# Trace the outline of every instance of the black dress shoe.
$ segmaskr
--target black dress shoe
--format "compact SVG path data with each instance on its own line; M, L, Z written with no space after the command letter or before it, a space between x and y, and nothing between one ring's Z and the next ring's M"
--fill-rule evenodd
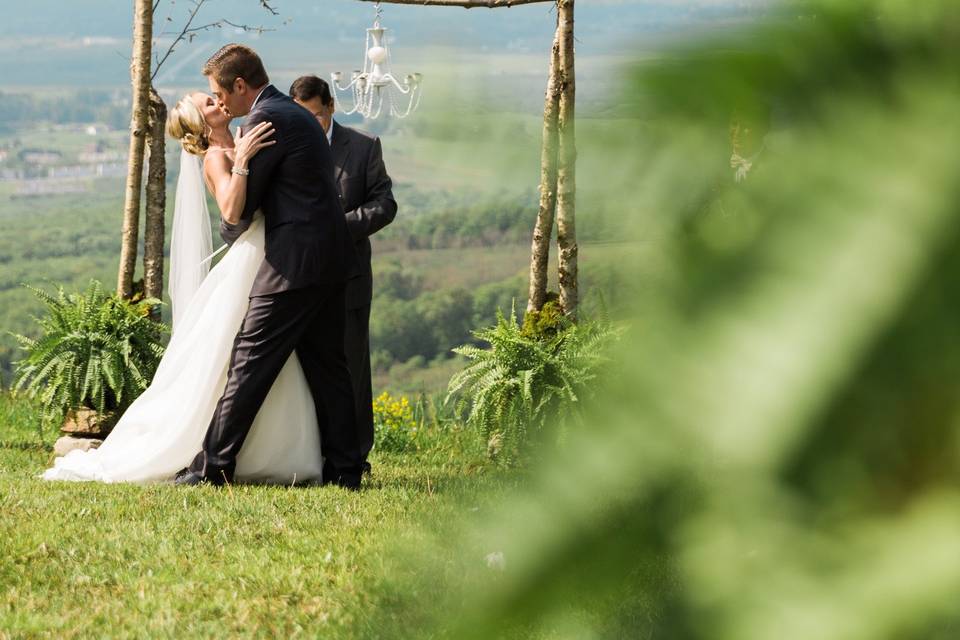
M183 485L185 486L202 484L207 482L204 478L194 473L188 468L184 468L177 473L174 479L174 485Z
M333 477L324 476L323 483L324 487L329 485L338 486L353 491L360 491L361 481L360 476L353 476L341 474Z

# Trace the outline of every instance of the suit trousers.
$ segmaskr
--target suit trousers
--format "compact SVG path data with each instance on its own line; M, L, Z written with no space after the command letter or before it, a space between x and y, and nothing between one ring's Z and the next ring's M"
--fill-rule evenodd
M357 427L363 459L366 460L374 444L374 422L370 356L369 325L371 304L346 310L345 349L348 367L350 371L355 393L357 422Z
M352 384L344 352L345 305L343 284L306 287L253 298L234 342L225 390L217 405L200 452L190 466L191 471L213 482L232 481L237 456L258 412L280 371L295 350L316 405L324 463L323 470L324 482L359 483L363 460L363 455L356 425L356 411Z

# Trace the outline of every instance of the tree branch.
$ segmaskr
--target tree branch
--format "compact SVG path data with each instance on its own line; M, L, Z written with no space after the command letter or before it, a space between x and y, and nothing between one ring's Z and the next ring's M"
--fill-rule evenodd
M255 32L259 34L275 30L261 26L253 27L223 19L196 27L191 26L201 8L208 0L194 0L194 6L183 28L173 41L162 57L158 59L151 75L151 82L154 80L162 65L173 52L176 46L184 40L191 41L196 33L214 28L222 28L225 24L249 32ZM274 15L280 15L275 9L268 4L268 0L260 0L261 6ZM154 11L159 4L159 0L155 0ZM168 16L167 21L171 21ZM160 35L165 35L162 31Z
M206 28L215 27L222 27L224 24L250 32L255 32L259 34L275 31L275 29L258 26L255 27L243 24L238 24L226 19L224 19L206 26Z
M173 41L163 56L158 61L151 75L151 82L154 80L162 65L174 51L175 46L185 39L190 31L190 26L195 18L200 9L207 0L195 0L193 9L191 11L187 21L179 35Z

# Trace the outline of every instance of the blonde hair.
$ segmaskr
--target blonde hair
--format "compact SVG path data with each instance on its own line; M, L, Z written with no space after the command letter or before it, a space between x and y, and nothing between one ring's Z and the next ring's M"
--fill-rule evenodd
M204 155L209 146L209 140L206 132L208 128L202 113L193 101L190 94L186 94L169 113L166 126L167 133L170 137L180 140L183 149L192 154L200 156Z

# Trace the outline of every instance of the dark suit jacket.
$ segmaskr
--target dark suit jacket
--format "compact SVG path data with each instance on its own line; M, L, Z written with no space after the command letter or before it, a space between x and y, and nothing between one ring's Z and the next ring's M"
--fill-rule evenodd
M372 296L371 246L369 237L393 221L397 211L397 204L392 193L392 182L383 163L381 143L378 137L333 122L332 148L336 181L348 228L354 242L359 260L359 276L348 281L346 293L346 303L348 310L370 305Z
M258 123L268 120L274 126L276 144L262 149L250 162L245 205L239 224L231 225L221 220L221 237L231 245L249 226L257 209L262 209L265 219L265 256L250 293L251 297L270 294L317 285L342 284L358 272L356 253L351 241L333 177L333 160L325 134L314 117L270 84L263 92L246 119L244 128L248 129Z

